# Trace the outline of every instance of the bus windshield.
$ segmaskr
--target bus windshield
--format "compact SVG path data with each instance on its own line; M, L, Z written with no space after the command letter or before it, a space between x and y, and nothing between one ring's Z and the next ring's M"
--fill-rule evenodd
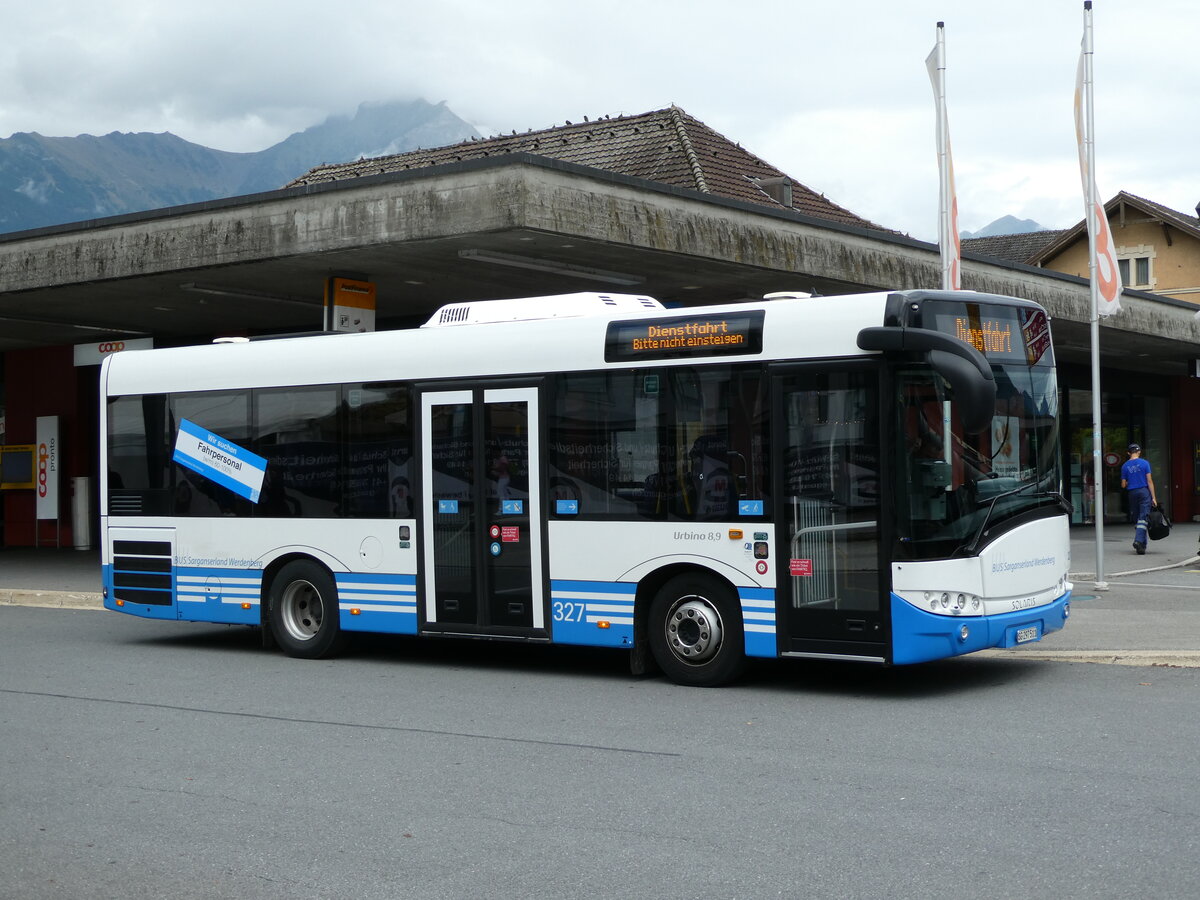
M993 531L1003 524L1040 508L1062 509L1061 473L1058 455L1057 387L1053 365L991 360L997 390L995 410L989 427L976 434L965 433L959 420L951 386L929 367L905 367L897 371L895 396L897 475L903 489L897 491L897 559L932 559L972 553L985 529Z

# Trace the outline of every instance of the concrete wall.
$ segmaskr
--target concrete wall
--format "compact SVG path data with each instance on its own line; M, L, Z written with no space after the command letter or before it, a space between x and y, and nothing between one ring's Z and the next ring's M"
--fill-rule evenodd
M792 214L709 197L568 166L509 162L489 165L464 164L337 184L337 189L292 190L178 209L93 227L0 242L0 291L9 292L159 274L307 256L345 248L378 246L522 228L786 273L800 273L873 288L932 288L940 283L939 255L931 245L901 237L812 223ZM1046 306L1057 319L1085 324L1091 316L1087 285L1027 267L999 265L968 260L964 264L964 288L1030 297ZM1200 330L1185 315L1134 301L1126 304L1129 313L1105 323L1107 327L1173 340L1200 341ZM1062 266L1070 275L1087 271L1074 258L1076 247L1063 254Z

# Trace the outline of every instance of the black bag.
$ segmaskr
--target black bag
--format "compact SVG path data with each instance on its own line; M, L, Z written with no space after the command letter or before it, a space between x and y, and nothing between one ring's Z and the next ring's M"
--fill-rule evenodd
M1172 524L1160 506L1156 505L1152 507L1147 517L1147 534L1151 540L1159 540L1169 536Z

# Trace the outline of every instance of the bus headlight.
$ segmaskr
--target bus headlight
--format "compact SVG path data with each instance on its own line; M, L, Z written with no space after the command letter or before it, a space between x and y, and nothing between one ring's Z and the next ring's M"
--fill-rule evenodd
M964 624L959 631L959 636L960 642L965 642L969 637L969 630L968 626Z
M910 594L904 598L915 606L927 609L935 614L948 616L979 615L984 611L981 596L964 591L950 590L926 590L915 596Z

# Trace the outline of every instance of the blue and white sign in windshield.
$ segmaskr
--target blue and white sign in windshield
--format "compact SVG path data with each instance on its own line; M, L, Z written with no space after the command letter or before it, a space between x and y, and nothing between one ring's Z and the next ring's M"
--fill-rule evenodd
M255 503L259 501L267 464L267 460L183 418L180 423L173 459L177 463L242 496Z

